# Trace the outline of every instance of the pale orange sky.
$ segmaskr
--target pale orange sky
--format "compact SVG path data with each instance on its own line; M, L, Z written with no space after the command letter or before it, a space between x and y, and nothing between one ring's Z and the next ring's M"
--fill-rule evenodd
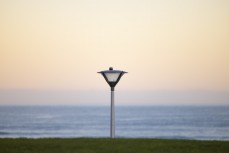
M124 70L130 72L123 77L118 85L118 89L127 91L136 90L142 91L159 90L182 91L196 90L207 91L215 91L219 93L229 92L229 0L196 0L190 1L176 0L66 0L0 0L0 90L7 90L101 90L108 89L108 86L102 77L95 72L107 69L112 66L116 69ZM0 103L4 103L2 99Z

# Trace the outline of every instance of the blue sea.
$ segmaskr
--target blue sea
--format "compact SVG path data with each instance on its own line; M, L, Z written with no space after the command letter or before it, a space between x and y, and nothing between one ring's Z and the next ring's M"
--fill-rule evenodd
M135 138L157 138L180 139L211 140L229 140L229 106L116 106L116 137ZM61 138L84 137L109 137L110 133L110 107L106 106L90 106L92 107L84 106L0 106L0 138L16 138L20 137L35 138L60 137Z

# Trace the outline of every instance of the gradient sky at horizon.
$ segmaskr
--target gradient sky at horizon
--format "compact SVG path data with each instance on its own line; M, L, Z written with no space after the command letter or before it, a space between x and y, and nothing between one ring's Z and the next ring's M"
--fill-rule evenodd
M117 91L121 95L118 99L122 100L124 104L131 104L131 100L136 104L172 104L229 104L229 4L228 0L196 0L190 1L178 0L62 0L0 0L0 104L65 104L65 96L69 104L90 104L94 102L104 104L108 97L102 98L106 93L101 93L108 90L108 86L102 77L95 73L112 67L130 72L118 83ZM55 93L59 95L60 102L55 103ZM28 92L33 90L34 96L26 97ZM71 91L70 95L65 91ZM125 95L118 91L123 91ZM181 98L177 98L182 94Z

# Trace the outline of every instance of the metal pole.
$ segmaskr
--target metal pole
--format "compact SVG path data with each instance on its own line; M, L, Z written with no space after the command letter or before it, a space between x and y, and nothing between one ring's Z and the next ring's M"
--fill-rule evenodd
M111 138L115 138L115 115L114 100L114 87L112 87L111 90L111 122L110 129L111 127L110 132L110 134Z

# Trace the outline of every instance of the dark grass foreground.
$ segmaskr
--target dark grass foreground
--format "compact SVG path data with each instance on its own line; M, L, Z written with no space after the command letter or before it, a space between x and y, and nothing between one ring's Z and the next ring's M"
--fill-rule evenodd
M18 139L0 139L0 153L229 153L229 141L205 141L183 140L175 140L153 139L126 139L120 138L116 139L102 138L82 138L66 139L62 138L58 139L53 138L41 139L27 139L22 138Z

